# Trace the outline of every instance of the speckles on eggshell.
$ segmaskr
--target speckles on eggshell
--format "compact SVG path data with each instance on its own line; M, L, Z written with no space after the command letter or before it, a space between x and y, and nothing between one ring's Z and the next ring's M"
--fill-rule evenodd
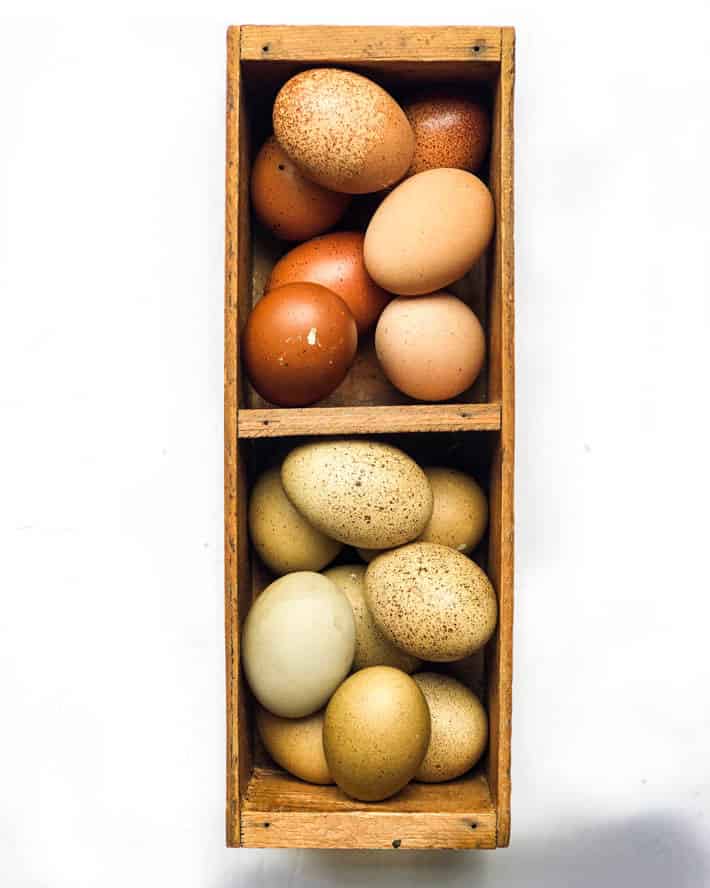
M415 134L415 149L408 175L413 175L424 170L436 168L457 168L474 172L479 168L486 154L490 135L490 124L488 112L482 105L462 95L447 91L437 90L423 93L405 106L404 110Z

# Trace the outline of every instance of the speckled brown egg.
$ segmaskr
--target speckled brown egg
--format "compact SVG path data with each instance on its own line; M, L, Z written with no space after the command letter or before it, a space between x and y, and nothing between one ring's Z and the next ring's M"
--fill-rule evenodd
M447 546L468 555L476 548L486 529L488 517L488 505L486 495L474 479L462 472L446 467L425 467L424 469L433 491L434 501L432 516L419 540Z
M274 404L287 407L308 405L324 398L335 390L347 373L357 351L357 328L351 312L339 296L321 285L310 283L292 283L270 291L259 300L249 315L243 336L243 359L247 374L253 386L262 397Z
M287 456L282 466L282 482L287 495L299 512L312 524L333 539L357 547L385 549L402 544L419 536L431 516L433 501L430 486L422 469L402 451L388 444L360 439L346 439L334 441L318 441L298 446Z
M480 758L487 743L488 723L486 712L476 695L456 679L432 672L424 672L412 676L427 700L431 721L431 735L426 755L415 775L415 779L422 782L433 783L455 779L470 770Z
M268 753L277 764L293 775L308 782L322 785L334 783L325 758L322 739L324 716L324 709L309 716L293 719L276 716L257 704L256 709L256 725L262 741Z
M324 576L331 580L347 597L352 608L355 621L356 640L353 667L354 671L372 666L385 665L400 669L407 673L411 673L421 665L418 659L396 648L378 629L371 616L364 597L364 583L365 567L361 565L339 565L324 572Z
M253 486L249 502L248 521L251 540L260 558L274 574L280 575L296 571L319 571L336 557L342 547L340 543L331 539L307 522L293 506L285 493L281 482L280 467L276 467L263 473Z
M334 693L326 709L323 734L325 755L332 775L339 787L351 797L365 801L378 801L390 797L401 789L413 778L425 756L430 737L430 716L423 694L411 677L399 670L384 665L358 671L347 679Z
M398 181L409 169L414 149L414 136L405 114L391 96L371 80L356 73L334 68L318 68L304 71L289 79L277 94L273 110L273 128L279 143L307 177L329 189L354 194L378 191Z
M323 285L342 298L355 318L359 333L363 333L373 325L392 296L377 285L365 270L363 251L364 235L358 232L335 232L309 241L294 248L279 260L274 266L266 290L294 282L305 281Z
M378 627L394 645L421 659L439 662L456 660L468 656L487 642L495 628L497 617L497 603L495 593L488 577L473 561L453 549L433 543L417 542L382 554L368 565L365 578L367 604Z
M307 240L333 227L344 214L351 200L350 196L326 189L305 177L272 136L264 144L258 153L253 165L251 179L251 194L254 211L260 220L275 236L288 241Z
M490 136L490 124L488 112L483 106L460 93L444 89L436 89L423 92L405 105L404 110L415 135L415 149L408 175L413 175L428 169L441 168L455 168L476 172L485 158Z

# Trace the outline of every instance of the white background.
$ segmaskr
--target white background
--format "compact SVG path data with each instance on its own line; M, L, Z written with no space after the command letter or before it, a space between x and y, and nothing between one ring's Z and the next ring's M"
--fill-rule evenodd
M0 21L0 884L9 888L123 888L127 885L179 888L302 885L630 886L683 888L710 884L708 430L710 248L710 18L706 3L677 2L657 13L654 3L447 3L387 12L383 3L174 3L141 3L158 17L125 19L66 5L60 17ZM240 22L514 24L517 30L517 546L512 846L506 851L461 853L227 851L223 845L224 725L222 570L222 290L225 27Z

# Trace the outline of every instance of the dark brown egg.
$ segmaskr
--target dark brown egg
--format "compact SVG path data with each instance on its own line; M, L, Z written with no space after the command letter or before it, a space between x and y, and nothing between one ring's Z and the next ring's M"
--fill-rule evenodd
M264 225L276 236L284 240L293 241L306 240L333 227L345 212L351 200L350 196L328 190L303 176L272 135L265 143L259 152L253 165L251 181L251 195L255 212Z
M357 328L352 314L341 298L325 287L311 283L293 283L268 291L256 305L248 318L243 337L243 357L246 371L253 386L263 398L280 406L305 406L328 396L343 380L355 356L357 345Z
M475 172L482 163L487 151L490 135L490 123L487 110L480 104L459 93L440 90L424 92L404 107L405 112L415 135L415 149L413 159L408 172L410 176L428 169L441 168L455 168Z
M311 240L294 248L277 262L271 273L267 290L289 283L303 281L321 284L336 293L347 304L355 319L359 333L363 333L375 323L392 295L375 284L365 268L363 254L364 235L357 232L335 232Z

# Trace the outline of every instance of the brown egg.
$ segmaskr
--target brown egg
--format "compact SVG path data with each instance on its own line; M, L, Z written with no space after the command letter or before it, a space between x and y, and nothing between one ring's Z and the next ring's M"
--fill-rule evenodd
M403 177L410 165L414 148L414 137L404 112L391 96L371 80L353 72L334 68L318 68L304 71L289 79L277 94L273 110L273 124L276 137L286 152L309 178L330 189L355 194L378 191L396 182Z
M488 112L483 106L459 93L442 89L425 91L403 107L415 135L415 149L413 159L408 172L410 176L428 169L439 168L455 168L476 172L485 158L490 136L490 125Z
M451 294L440 292L426 296L393 299L380 316L375 333L375 344L378 358L383 371L392 384L409 396L423 401L441 401L455 397L471 386L482 368L485 356L485 335L477 317L467 305Z
M243 337L243 358L247 374L256 391L269 402L282 406L305 406L326 397L342 382L355 356L357 345L357 328L351 313L341 298L323 286L310 283L295 283L280 287L265 294L254 307L248 318Z
M252 169L251 182L251 194L253 207L260 220L275 236L288 241L306 240L327 230L335 225L344 214L351 200L350 196L328 190L305 177L272 136L264 144L257 155Z
M266 749L277 764L300 779L317 784L330 784L334 782L329 770L325 757L322 738L324 715L323 709L311 715L300 718L287 718L276 716L257 704L256 709L256 723L259 734Z
M267 285L267 290L289 283L303 281L321 284L339 295L350 309L358 326L358 332L362 333L373 325L392 296L374 283L364 267L363 247L364 235L357 232L337 232L313 239L294 248L279 260L274 267Z
M430 715L423 694L412 678L400 670L385 666L377 666L358 671L343 682L330 699L326 709L323 734L324 751L330 771L338 786L351 797L365 801L378 801L389 797L400 790L413 778L425 756L430 740Z

